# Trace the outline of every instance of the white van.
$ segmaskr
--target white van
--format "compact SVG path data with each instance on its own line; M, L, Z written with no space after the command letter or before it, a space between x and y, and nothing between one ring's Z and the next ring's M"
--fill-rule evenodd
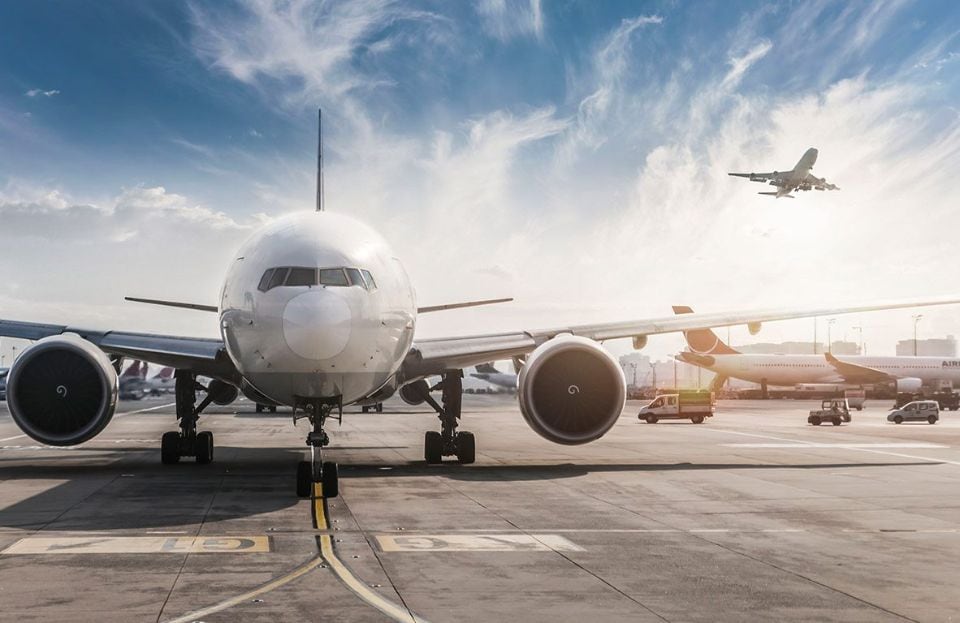
M887 416L887 420L896 424L900 424L907 421L924 421L930 424L936 424L939 419L939 404L933 400L920 400L910 402L902 407L894 410Z

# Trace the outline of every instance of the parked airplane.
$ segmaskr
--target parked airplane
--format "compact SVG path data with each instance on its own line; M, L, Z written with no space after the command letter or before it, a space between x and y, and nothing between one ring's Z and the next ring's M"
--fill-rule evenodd
M147 371L147 364L139 360L135 360L127 367L119 377L118 382L118 397L123 400L141 400L147 390L147 381L145 378Z
M308 419L310 460L298 463L297 493L307 497L318 482L325 497L338 494L337 465L322 461L322 449L330 443L324 424L342 416L343 405L375 405L398 391L405 399L428 404L439 414L441 430L426 432L424 457L429 464L454 455L464 464L475 460L475 436L459 429L463 369L481 363L517 357L525 358L518 380L520 413L536 433L559 444L576 445L599 439L615 425L625 404L626 383L617 360L599 344L603 340L632 337L635 348L643 347L648 335L795 318L960 302L957 297L822 308L699 314L433 339L414 340L417 314L491 302L487 301L420 307L404 266L374 229L347 216L323 211L322 152L318 153L317 211L288 214L260 228L241 246L226 273L217 305L138 299L147 302L219 314L220 337L196 338L0 320L0 336L38 340L21 354L10 370L7 390L10 413L19 427L34 440L51 445L76 445L97 436L113 418L117 398L117 372L124 356L175 368L175 397L179 430L162 435L161 462L171 464L188 455L205 464L213 460L213 433L197 430L198 417L210 403L229 404L242 392L255 403L293 406L295 420ZM431 389L424 378L439 375L442 381ZM433 388L441 390L440 404L431 396ZM204 389L204 399L197 405L197 388ZM200 374L212 379L204 385L197 380Z
M152 395L156 396L165 393L171 393L175 390L174 368L168 366L162 368L158 373L146 380L146 391Z
M808 191L812 189L821 190L840 190L837 186L828 182L824 179L818 178L810 173L818 157L818 149L810 148L804 154L793 169L785 172L774 171L770 173L731 173L727 175L747 178L751 181L770 184L779 187L776 192L761 192L757 194L774 196L776 198L784 197L795 198L789 193L795 190Z
M897 391L916 392L923 386L937 386L943 381L960 387L960 358L919 356L886 356L834 355L830 353L802 355L744 354L727 345L711 329L697 329L684 332L689 349L676 356L678 360L710 370L724 377L731 377L768 386L794 387L801 385L812 387L832 385L859 387L866 385L896 385ZM686 306L673 306L675 314L690 314L692 309Z
M492 385L512 391L516 391L518 386L518 378L516 373L505 373L498 370L493 363L484 363L475 366L475 372L471 373L471 376L485 381Z

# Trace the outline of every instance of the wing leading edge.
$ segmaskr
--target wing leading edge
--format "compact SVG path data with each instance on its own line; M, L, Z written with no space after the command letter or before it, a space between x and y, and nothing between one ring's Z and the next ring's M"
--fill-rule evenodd
M624 338L638 338L650 335L811 317L952 304L960 304L960 296L882 301L859 305L801 308L780 308L727 312L697 313L620 322L562 326L549 329L496 334L421 340L415 342L403 365L400 376L404 382L452 368L458 368L527 354L546 341L561 334L572 334L599 341Z

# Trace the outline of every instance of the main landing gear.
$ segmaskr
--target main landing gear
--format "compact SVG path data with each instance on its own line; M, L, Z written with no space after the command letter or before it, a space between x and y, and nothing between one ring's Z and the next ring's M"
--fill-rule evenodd
M179 431L164 432L161 442L161 458L163 464L175 464L184 456L193 456L198 464L209 464L213 459L214 442L212 433L208 431L197 432L197 422L200 414L213 400L213 396L209 390L200 404L196 406L196 391L208 389L196 381L194 373L187 370L176 370L175 381L176 412L180 427Z
M442 407L431 397L428 389L424 394L423 399L437 411L441 426L441 431L426 431L424 442L424 457L428 464L440 464L444 456L456 456L461 465L475 462L475 439L473 433L464 431L457 432L461 411L462 389L462 370L457 369L445 371L439 384L432 389L441 388Z
M332 405L319 401L313 400L307 402L304 406L304 414L298 417L307 417L313 428L307 435L306 444L310 449L310 460L299 462L297 470L297 496L302 497L309 497L312 492L314 483L320 483L322 487L322 495L326 498L336 497L339 493L338 476L338 467L335 462L322 460L322 448L329 444L329 437L323 429L326 419L331 415ZM294 419L295 423L298 416L295 411Z

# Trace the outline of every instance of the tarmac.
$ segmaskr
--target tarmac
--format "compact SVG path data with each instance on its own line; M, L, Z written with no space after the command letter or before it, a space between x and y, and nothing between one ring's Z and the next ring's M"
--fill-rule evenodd
M439 428L435 414L391 400L382 415L348 410L341 425L333 424L327 457L340 463L340 498L295 498L295 466L305 452L306 423L293 427L289 411L256 415L249 401L211 410L201 418L201 429L215 433L215 462L160 465L160 434L175 428L172 400L165 398L122 403L105 433L80 447L40 447L18 430L0 401L0 620L9 621L499 621L952 621L960 610L960 414L946 412L938 425L885 423L889 402L872 401L845 426L809 427L805 413L816 403L801 401L725 401L707 423L637 421L638 404L631 401L617 425L600 441L576 448L550 444L529 430L510 396L465 396L462 428L477 435L477 464L428 466L423 461L423 432Z

